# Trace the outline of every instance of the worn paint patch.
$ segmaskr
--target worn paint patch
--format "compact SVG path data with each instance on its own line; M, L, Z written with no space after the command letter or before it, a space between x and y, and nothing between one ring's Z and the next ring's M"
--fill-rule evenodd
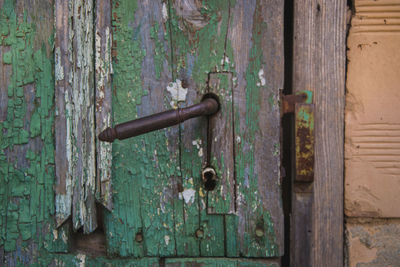
M194 189L190 188L191 189L186 189L182 192L182 196L186 204L193 204L194 200L195 200L195 196L196 192Z
M58 81L63 80L64 78L64 70L62 66L61 58L61 54L60 47L56 47L55 50L55 80Z
M168 14L167 3L164 2L162 5L162 14L164 21L167 21L168 17Z
M197 139L197 140L192 141L192 145L195 146L198 150L198 155L200 158L204 156L203 155L202 140L201 139Z
M96 133L96 137L102 130L112 126L111 95L111 75L113 72L112 66L111 51L112 36L109 26L99 25L99 18L96 24L95 45L95 65L96 87L95 101ZM97 154L97 175L96 196L97 200L103 204L107 209L112 210L111 176L112 156L112 144L98 141L96 144ZM109 21L104 19L100 22ZM102 11L97 10L97 14ZM102 4L101 8L105 8Z
M93 39L93 1L71 0L68 4L68 10L63 10L68 16L68 25L64 26L69 35L61 37L67 38L68 50L62 51L56 47L56 61L59 62L57 68L57 83L67 79L68 84L67 88L62 88L65 92L64 104L59 103L63 99L57 99L58 109L63 106L64 110L58 110L61 118L65 117L65 131L63 127L55 129L57 138L64 138L62 142L65 146L65 155L57 154L57 157L65 158L67 162L56 165L58 178L56 194L61 196L56 203L57 219L59 225L66 219L71 212L67 209L72 209L72 219L74 231L83 227L84 233L89 233L95 230L97 226L95 199L96 168L95 163L95 131L94 88ZM70 67L61 75L63 64ZM62 62L59 58L68 58L69 62ZM66 168L60 164L67 164ZM72 198L72 202L65 199ZM71 203L71 207L66 206Z
M85 267L86 259L86 255L82 254L77 254L76 258L79 260L78 265L80 267Z
M169 83L166 89L171 95L171 99L170 103L171 107L176 108L177 108L179 103L181 102L185 102L188 89L183 88L182 85L182 81L178 79L174 82Z
M261 68L258 73L258 75L260 82L257 83L257 86L264 86L266 85L266 81L264 75L264 70Z

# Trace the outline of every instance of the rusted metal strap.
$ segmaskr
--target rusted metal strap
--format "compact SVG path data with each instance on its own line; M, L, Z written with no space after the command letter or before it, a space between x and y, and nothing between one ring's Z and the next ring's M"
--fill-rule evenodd
M312 104L312 91L302 91L292 95L283 96L282 107L282 113L294 113L295 121L295 163L296 169L295 182L314 182L314 104Z

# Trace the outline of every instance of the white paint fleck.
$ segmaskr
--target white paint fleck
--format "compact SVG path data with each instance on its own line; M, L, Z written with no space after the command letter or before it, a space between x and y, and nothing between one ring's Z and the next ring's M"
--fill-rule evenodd
M76 256L77 260L78 258L80 262L79 263L79 267L85 267L86 255L82 254L77 254Z
M61 54L60 47L56 47L55 50L55 77L56 81L64 80L64 73L63 66L61 60Z
M240 136L236 136L236 140L237 144L240 144L241 142L241 137Z
M264 86L266 84L266 80L264 76L264 70L262 69L260 69L258 73L259 78L261 83L261 86ZM258 83L257 85L259 86Z
M233 77L232 80L234 86L238 85L237 84L237 77Z
M191 204L193 203L195 199L195 195L196 191L195 190L190 188L191 189L185 189L182 193L183 198L186 204Z
M170 103L171 107L176 108L178 107L178 103L186 101L186 96L188 91L189 90L182 87L182 83L181 80L178 79L174 82L170 82L166 89L167 89L168 92L170 92L171 96L171 101Z
M230 62L229 57L225 56L225 62L228 66Z
M56 241L58 238L58 230L57 229L53 229L53 241Z
M195 145L198 150L198 156L201 157L203 156L203 148L201 147L202 141L201 139L197 139L193 141L192 140L192 144L194 147Z
M168 246L170 239L171 238L167 235L165 235L164 238L165 244Z
M163 3L162 8L162 15L165 22L168 18L168 12L166 3Z

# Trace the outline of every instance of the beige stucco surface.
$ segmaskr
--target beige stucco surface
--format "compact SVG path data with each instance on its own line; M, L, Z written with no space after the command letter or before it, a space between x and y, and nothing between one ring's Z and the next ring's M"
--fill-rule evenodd
M382 219L384 220L372 221L358 220L350 222L346 224L347 261L347 266L352 267L394 267L400 266L400 220L393 220Z
M346 120L345 145L345 215L353 217L370 217L387 218L400 217L400 1L386 0L369 1L363 0L355 2L356 12L352 20L352 25L348 39L348 67L345 122Z

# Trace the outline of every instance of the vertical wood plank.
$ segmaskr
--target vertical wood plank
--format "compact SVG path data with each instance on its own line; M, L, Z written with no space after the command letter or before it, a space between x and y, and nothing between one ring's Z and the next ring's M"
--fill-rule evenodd
M234 127L233 114L234 116L233 103L232 73L210 73L209 80L209 93L213 93L219 97L220 111L209 119L208 129L209 133L207 143L208 147L206 152L211 154L207 155L210 166L215 167L216 175L215 181L217 186L212 190L207 192L207 212L210 214L231 214L235 213L236 189L234 158L235 157L234 148ZM208 178L202 173L203 183ZM213 183L213 181L208 181L208 183ZM214 186L212 184L207 186Z
M58 113L56 117L56 140L56 144L61 146L56 151L57 162L56 167L57 178L56 189L56 211L59 225L67 218L72 205L72 216L73 228L76 230L83 227L83 233L89 233L95 230L97 225L95 202L95 185L96 181L95 156L95 135L94 99L93 20L93 1L86 1L73 0L69 1L56 1L57 37L55 52L56 70L56 105Z
M169 20L172 56L173 79L182 83L185 93L183 98L178 100L178 105L185 106L200 102L203 96L207 91L208 73L224 70L225 54L225 43L229 17L229 9L230 1L218 1L203 3L191 0L178 0L169 2ZM182 197L185 203L181 211L177 210L177 218L181 219L183 223L177 230L178 255L203 256L224 256L224 227L223 216L207 214L207 193L202 183L201 174L205 162L207 143L207 118L196 118L180 124L180 167L182 183ZM225 70L229 70L228 65Z
M156 256L175 255L175 220L174 205L178 196L175 178L177 173L179 144L179 136L178 127L172 127L133 138L114 142L112 149L113 158L112 169L113 191L113 211L105 215L106 232L108 243L108 253L123 256L131 256L140 257L158 255ZM120 0L112 2L113 52L113 66L112 99L113 119L115 124L146 116L166 110L169 106L168 95L168 86L171 80L171 71L168 67L170 41L166 37L166 20L162 1L140 1Z
M55 108L54 104L53 45L54 22L53 1L24 1L0 0L0 105L0 250L0 265L11 266L28 266L35 265L37 250L60 251L55 243L59 244L59 236L50 232L55 228L54 217L54 193L53 189L55 180L54 159L54 126Z
M65 112L66 106L66 92L71 92L71 86L68 80L69 72L71 65L68 55L68 51L70 46L69 38L70 34L70 30L68 26L69 22L69 16L68 1L59 1L55 0L55 24L56 28L55 47L55 102L58 112L55 119L55 129L57 129L55 139L55 149L56 179L55 190L56 222L58 227L62 224L70 217L72 209L72 177L69 173L71 163L67 158L67 153L71 148L67 146L66 138L67 134L67 117Z
M111 52L112 40L111 15L111 0L96 1L95 33L95 81L96 89L95 96L96 136L106 128L111 126L112 110L111 80L112 68ZM105 142L99 142L96 137L97 164L96 179L96 196L99 202L103 204L107 209L112 210L111 176L112 156L112 144Z
M232 46L232 55L234 59L234 71L236 75L236 80L234 84L235 136L235 157L237 189L237 217L226 215L227 256L264 257L282 256L283 252L283 216L280 185L280 130L279 91L283 85L283 1L237 1L231 10L232 22L228 34L228 41Z
M312 216L313 225L311 239L307 243L313 248L307 266L343 266L343 260L343 121L344 99L345 69L346 1L330 1L294 0L293 91L310 90L314 92L315 114L315 175L313 189L314 197L312 211L308 206L308 216ZM298 242L292 255L300 255L303 251L304 244ZM301 216L302 211L293 210L293 216ZM305 229L297 229L305 232L309 226L304 225ZM295 260L292 266L297 266ZM300 198L293 197L295 201ZM300 215L295 214L300 211Z

